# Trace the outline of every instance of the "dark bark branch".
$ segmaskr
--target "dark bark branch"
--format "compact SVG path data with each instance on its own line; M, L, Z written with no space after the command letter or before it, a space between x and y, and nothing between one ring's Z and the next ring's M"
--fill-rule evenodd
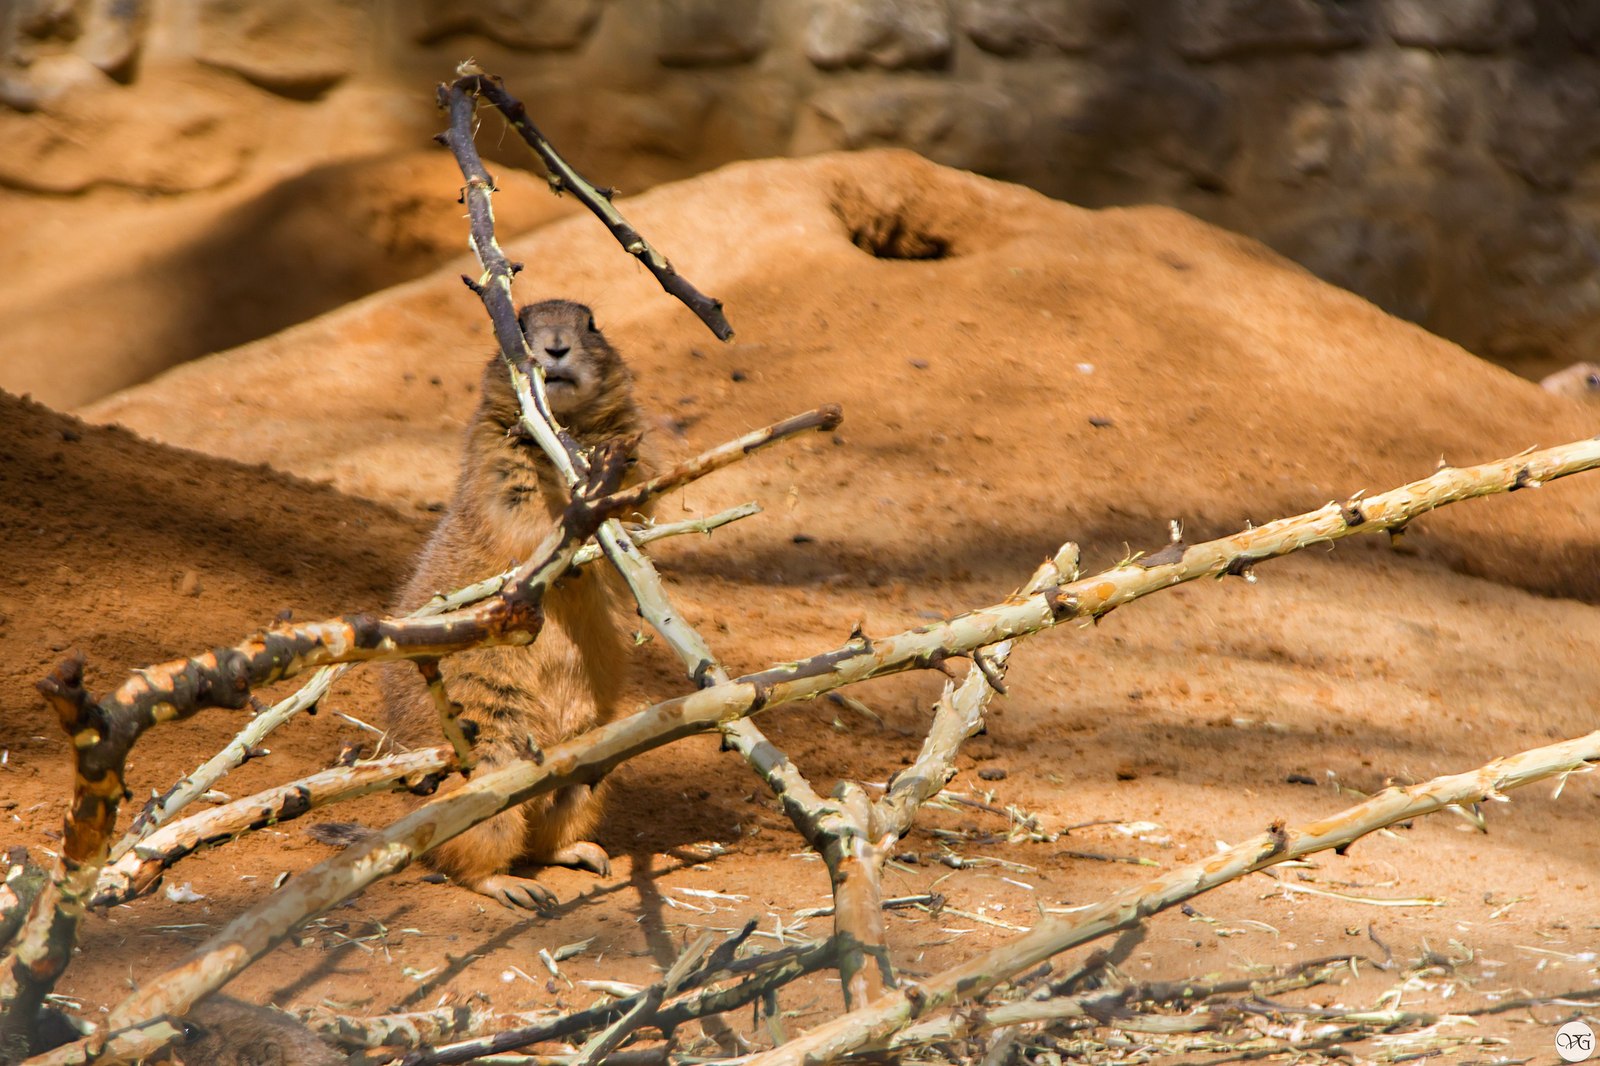
M400 1066L446 1066L594 1031L632 1016L635 1028L650 1026L667 1033L690 1021L740 1008L781 986L833 963L833 948L827 943L735 960L732 954L753 930L753 922L718 946L705 961L673 981L670 975L629 997L578 1011L564 1017L445 1046L414 1051L401 1060ZM721 988L704 987L739 976L745 979Z
M443 136L460 161L469 185L478 180L493 185L474 149L468 157L463 150L471 140L471 122L475 109L475 98L481 96L495 106L543 162L553 192L570 191L606 225L625 251L637 258L656 278L663 289L687 306L720 340L729 340L734 332L723 313L721 300L706 296L678 272L612 205L610 190L600 190L576 171L555 149L531 121L523 104L506 91L500 78L480 73L467 73L448 86L438 86L439 103L450 112L450 131Z

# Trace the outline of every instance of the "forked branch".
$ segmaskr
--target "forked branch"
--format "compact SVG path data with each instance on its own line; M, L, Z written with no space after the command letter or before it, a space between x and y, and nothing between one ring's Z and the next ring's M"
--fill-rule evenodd
M611 202L611 191L599 189L587 180L561 156L530 120L524 105L506 90L501 79L462 67L462 75L452 85L438 87L439 104L451 113L451 131L440 138L463 158L457 147L470 140L475 97L481 96L495 106L541 160L547 172L552 191L570 191L603 222L625 251L634 256L654 275L663 289L691 309L719 339L726 341L734 334L722 311L722 302L700 292L619 213ZM469 183L480 180L493 184L480 160L472 173L464 162L462 166Z

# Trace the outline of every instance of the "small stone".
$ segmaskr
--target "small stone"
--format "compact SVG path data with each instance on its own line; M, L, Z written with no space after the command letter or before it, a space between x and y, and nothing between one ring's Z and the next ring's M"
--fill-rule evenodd
M761 0L660 0L661 29L657 47L657 60L668 67L693 67L732 65L752 61L765 50L768 40L764 30Z
M184 572L178 584L177 590L180 595L197 598L202 594L203 586L200 576L195 570L189 569Z
M915 369L924 370L928 369L930 365L927 359L914 358L909 360L910 365Z
M998 781L1005 780L1008 776L1008 772L1004 769L996 767L984 767L978 771L978 777L985 781Z
M601 13L600 0L500 0L488 5L472 0L435 0L417 5L422 21L412 36L420 44L430 44L457 34L477 34L511 48L532 51L563 51L575 48L587 39Z
M1359 5L1323 0L1191 0L1178 6L1171 39L1179 52L1193 59L1212 60L1266 52L1277 54L1295 51L1323 52L1355 46L1363 41L1367 33L1365 10Z
M742 370L735 369L730 373L730 377L733 382L741 383L747 380L748 376L746 372Z
M1286 783L1309 786L1314 786L1318 783L1312 776L1301 773L1289 773L1286 778Z
M1098 416L1091 416L1088 420L1091 426L1098 429L1103 428L1109 428L1114 425L1113 421L1109 418Z
M1118 765L1114 772L1116 780L1123 781L1128 781L1135 780L1140 776L1138 771L1131 763L1123 763Z
M814 0L805 40L806 53L814 64L824 69L871 65L892 69L941 66L951 49L950 17L943 0Z

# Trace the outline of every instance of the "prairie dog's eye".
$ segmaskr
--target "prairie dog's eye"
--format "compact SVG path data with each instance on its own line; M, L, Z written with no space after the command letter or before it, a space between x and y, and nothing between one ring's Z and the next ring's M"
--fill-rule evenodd
M588 318L587 328L589 332L597 332L597 326L592 315Z

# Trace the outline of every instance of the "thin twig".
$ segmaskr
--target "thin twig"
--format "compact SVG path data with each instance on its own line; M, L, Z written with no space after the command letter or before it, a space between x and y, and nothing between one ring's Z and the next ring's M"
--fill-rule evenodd
M833 962L831 944L797 948L736 960L731 955L754 931L751 922L708 952L685 951L684 972L665 974L660 981L620 999L563 1016L453 1044L413 1051L402 1060L399 1066L449 1066L543 1042L561 1039L615 1024L621 1018L635 1016L636 1026L648 1024L668 1033L685 1022L736 1009L793 980ZM744 977L737 984L719 989L701 987L731 977ZM646 1014L637 1014L641 1005L651 1004Z

